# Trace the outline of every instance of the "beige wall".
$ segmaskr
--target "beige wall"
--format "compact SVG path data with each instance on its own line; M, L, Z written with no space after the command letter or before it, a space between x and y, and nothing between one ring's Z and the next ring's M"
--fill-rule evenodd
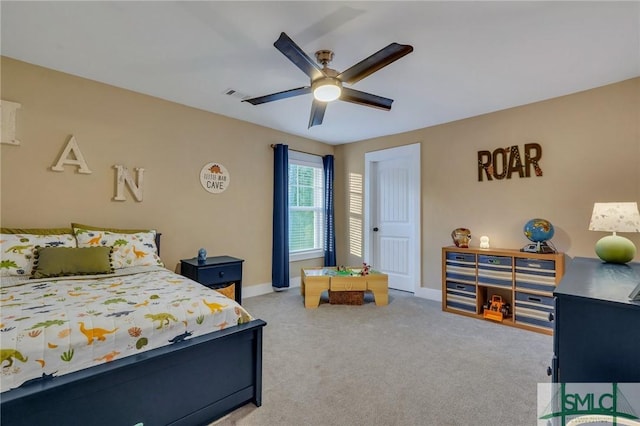
M457 227L470 227L475 237L471 244L477 246L481 234L489 235L493 247L520 248L528 242L522 233L522 225L532 217L545 217L555 225L555 245L570 256L594 256L593 245L604 234L587 230L593 201L640 201L640 78L564 97L411 132L336 147L9 59L2 58L2 99L21 103L17 129L21 147L1 145L1 226L58 227L74 221L114 227L152 227L163 231L162 258L172 270L182 258L193 257L199 247L205 247L211 255L227 254L245 259L245 286L270 283L271 237L272 152L269 144L282 142L299 151L336 155L336 225L339 264L359 264L363 259L350 253L349 216L362 217L348 212L350 175L364 175L364 153L419 142L422 159L422 287L440 289L440 247L451 244L450 231ZM527 142L538 142L544 150L541 165L545 176L486 182L477 182L477 151L517 145L522 149ZM127 191L127 202L112 202L115 186L113 164L144 168L144 202L137 203ZM215 160L226 166L232 178L229 190L215 196L202 189L197 176L203 164ZM81 175L68 165L63 173L48 171L73 133L93 174ZM292 277L299 276L300 265L319 265L319 260L291 264ZM640 247L640 235L627 235Z
M555 235L552 241L558 249L572 257L578 256L595 257L594 244L604 233L587 231L594 201L640 201L640 78L631 80L563 97L406 133L338 146L336 150L336 199L341 201L337 207L338 252L344 263L357 264L363 259L349 254L348 203L348 177L352 174L364 174L364 153L419 142L421 146L421 166L422 286L439 290L441 277L441 247L453 244L449 234L457 227L470 228L474 236L471 246L478 246L480 235L488 235L494 248L520 248L528 242L521 229L528 219L540 217L550 220L555 228ZM478 182L477 151L518 145L522 155L524 143L537 142L542 146L543 154L540 163L543 177L517 178ZM632 240L640 248L640 234L623 234Z
M244 285L271 283L272 157L271 143L287 143L290 148L318 154L332 154L332 146L221 116L2 57L2 99L20 103L23 107L18 111L17 137L23 143L19 146L1 145L1 225L9 227L51 227L68 226L72 221L110 227L156 228L162 232L162 260L173 270L182 258L194 257L199 247L205 247L210 255L230 255L244 259ZM123 164L132 171L137 167L144 168L143 202L136 202L127 189L125 202L113 201L115 186L114 164ZM230 187L222 194L210 194L201 187L199 176L202 165L214 161L222 163L231 175ZM75 167L66 166L63 173L48 170L58 159L70 135L74 135L92 173L88 175L78 174ZM292 264L292 271L298 276L300 264Z

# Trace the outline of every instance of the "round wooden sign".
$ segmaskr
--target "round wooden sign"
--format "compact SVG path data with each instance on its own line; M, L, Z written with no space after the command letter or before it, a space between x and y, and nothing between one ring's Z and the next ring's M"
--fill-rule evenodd
M211 162L205 165L204 165L200 173L200 180L204 189L211 193L220 193L226 190L230 183L230 176L226 168L221 164L217 162Z

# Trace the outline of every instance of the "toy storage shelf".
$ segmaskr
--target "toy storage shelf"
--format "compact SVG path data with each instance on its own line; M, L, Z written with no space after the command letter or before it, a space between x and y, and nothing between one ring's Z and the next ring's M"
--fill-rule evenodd
M551 335L554 327L554 303L553 292L564 274L564 253L543 254L522 252L514 249L496 249L462 248L451 246L442 248L442 310L484 320ZM483 313L485 305L491 300L492 296L500 296L504 302L511 306L510 315L499 321L485 319Z

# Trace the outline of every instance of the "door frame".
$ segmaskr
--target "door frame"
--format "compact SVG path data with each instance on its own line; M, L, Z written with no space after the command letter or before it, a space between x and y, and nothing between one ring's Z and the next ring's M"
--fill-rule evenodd
M373 251L373 233L371 221L372 213L375 207L371 196L373 163L385 160L408 157L410 166L410 174L414 190L410 196L415 198L413 203L414 209L413 213L414 221L412 225L412 233L416 236L408 250L413 254L413 268L411 272L414 282L414 296L418 293L421 286L421 172L420 142L412 144L365 153L364 224L364 261L368 263Z

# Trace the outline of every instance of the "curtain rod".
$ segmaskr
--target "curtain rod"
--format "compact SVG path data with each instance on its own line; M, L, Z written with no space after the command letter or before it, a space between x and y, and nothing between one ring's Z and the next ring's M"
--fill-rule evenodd
M325 155L318 154L304 151L294 149L290 149L288 150L293 151L306 154L313 155L317 156L324 157ZM275 144L271 144L270 146L272 149L276 147L276 145Z

